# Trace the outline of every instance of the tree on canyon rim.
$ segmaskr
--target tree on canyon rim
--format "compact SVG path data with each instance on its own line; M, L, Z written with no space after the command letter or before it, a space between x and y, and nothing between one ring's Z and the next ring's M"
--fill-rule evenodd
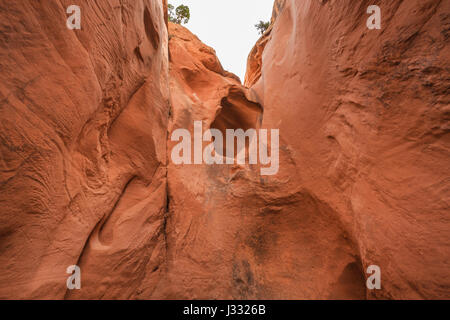
M190 16L190 11L189 7L182 4L175 9L175 8L172 4L168 4L168 7L169 21L178 24L186 24L189 22Z
M258 24L255 24L256 29L259 31L260 35L263 35L266 30L267 30L270 25L270 24L269 20L268 22L263 22L265 21L260 20Z

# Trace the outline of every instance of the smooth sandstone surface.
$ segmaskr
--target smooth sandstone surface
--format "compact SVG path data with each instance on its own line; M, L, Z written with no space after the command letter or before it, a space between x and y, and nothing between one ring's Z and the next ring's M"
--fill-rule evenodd
M360 274L371 264L380 266L382 273L382 290L367 290L368 298L450 298L449 265L450 250L449 183L449 128L450 49L449 45L450 1L378 1L382 14L382 30L369 30L366 26L366 10L372 1L288 1L278 7L278 15L273 25L261 59L260 69L250 70L250 74L261 74L258 80L248 80L264 109L263 127L280 127L281 149L292 162L292 167L283 165L278 179L283 179L294 188L302 188L313 197L326 204L354 246L354 257L360 270L355 274ZM322 259L331 258L326 251L321 253ZM325 292L315 291L319 297L326 298ZM298 238L306 230L297 230ZM348 278L343 271L340 281Z
M166 141L169 106L167 32L162 1L144 0L81 1L82 30L69 30L66 26L66 9L73 1L28 1L0 1L0 244L0 298L137 298L155 285L160 279L158 267L163 263L165 252L164 220L166 205ZM82 272L82 290L69 291L66 287L66 267L79 264Z
M363 274L359 270L356 247L340 223L337 213L296 181L290 184L289 172L296 170L294 161L289 154L282 152L282 174L271 177L261 176L257 165L174 165L169 158L168 177L169 214L167 220L168 250L167 279L161 283L159 298L240 299L279 298L323 298L330 297L365 298L365 282ZM253 93L242 86L232 77L226 77L213 52L182 26L169 24L169 36L171 99L171 120L169 126L169 137L176 128L189 128L192 134L194 121L203 121L203 128L260 128L264 108L255 102ZM176 142L169 141L168 150L172 149ZM254 115L250 110L259 110L259 115Z
M67 1L30 1L0 2L0 298L80 299L450 299L449 136L450 2L430 0L377 1L382 10L382 30L366 29L368 0L275 0L272 24L249 55L247 72L243 86L238 77L224 70L214 52L184 27L167 22L167 2L158 0L118 0L82 2L82 30L68 30L65 26ZM275 176L260 176L260 165L175 165L171 158L171 134L178 128L188 129L192 135L194 121L202 121L203 129L280 129L280 170ZM367 290L365 269L371 264L381 267L382 290ZM74 264L81 267L81 290L66 290L67 267Z

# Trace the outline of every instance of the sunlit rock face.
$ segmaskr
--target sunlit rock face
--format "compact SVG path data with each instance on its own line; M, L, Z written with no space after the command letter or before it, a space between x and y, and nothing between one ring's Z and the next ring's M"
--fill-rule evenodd
M381 30L369 30L365 24L370 15L365 12L372 1L298 1L288 0L280 7L271 27L249 57L249 70L245 81L264 108L262 127L280 127L280 151L286 158L285 162L280 161L281 173L275 178L284 183L274 183L291 191L302 190L323 207L315 210L303 201L293 204L282 202L275 221L279 222L287 218L289 210L293 210L292 218L299 224L312 223L301 227L289 222L290 232L279 227L277 239L287 239L290 235L298 249L276 246L281 254L289 254L291 259L284 259L290 282L300 289L289 293L294 297L358 297L350 286L365 276L364 272L369 265L379 265L382 273L382 290L365 290L362 295L372 298L450 298L449 269L450 244L449 223L449 68L450 54L449 47L450 1L378 1L382 17ZM352 249L344 249L335 239L347 239ZM312 211L306 216L300 204ZM317 250L306 250L309 256L302 252L310 245ZM270 264L265 263L266 270L271 270ZM272 279L282 277L280 273Z
M378 1L382 14L381 29L369 30L366 25L369 1L335 0L275 0L271 25L250 53L244 86L238 77L224 70L214 51L183 26L167 23L167 1L161 0L86 1L82 3L81 31L66 28L68 1L28 1L0 2L0 298L103 299L355 299L450 298L449 233L449 58L450 2L429 0ZM229 129L279 130L279 170L273 175L261 175L262 164L176 164L171 154L178 142L171 138L178 129L185 129L194 137L196 122L203 131L214 128L223 134ZM81 290L68 290L66 268L74 264L81 268ZM373 264L381 268L381 290L366 288L367 268Z
M0 1L0 229L0 298L131 298L148 297L160 279L161 266L165 260L164 218L166 207L166 140L169 111L167 27L164 18L164 1L144 0L106 1L81 1L81 30L68 30L66 10L72 1ZM82 272L82 290L68 291L66 285L66 268L71 265L79 265Z

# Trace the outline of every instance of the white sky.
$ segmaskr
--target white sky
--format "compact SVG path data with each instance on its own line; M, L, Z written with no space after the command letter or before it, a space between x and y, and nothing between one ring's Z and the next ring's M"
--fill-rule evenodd
M189 30L199 37L202 42L215 49L218 57L226 70L234 73L240 77L242 82L244 81L247 61L247 56L256 42L259 38L258 32L254 26L260 20L269 21L271 17L274 0L168 0L175 8L181 4L189 6L191 15L189 23L185 25Z

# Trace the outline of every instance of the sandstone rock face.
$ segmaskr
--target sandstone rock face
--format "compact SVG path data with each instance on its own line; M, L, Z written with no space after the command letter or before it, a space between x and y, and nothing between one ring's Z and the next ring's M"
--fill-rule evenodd
M336 0L275 0L272 24L249 55L245 87L238 77L224 70L214 52L184 27L167 22L167 0L82 1L82 30L66 29L68 1L0 1L0 298L109 299L387 299L450 298L449 167L450 70L449 59L450 2L430 0L377 1L382 11L382 30L369 30L366 26L368 1ZM261 164L176 164L171 155L178 141L171 141L176 129L186 129L194 136L194 122L201 123L203 131L210 129L280 129L279 172L272 176L261 175ZM82 290L66 290L67 266L81 266ZM382 290L366 289L367 266L380 266Z
M168 245L168 276L157 298L227 298L254 297L252 293L247 292L248 281L253 282L253 275L245 255L241 255L239 244L250 235L246 221L249 217L242 213L246 205L242 201L249 198L249 186L245 185L249 178L240 179L241 174L250 175L251 169L228 165L175 165L169 156L168 179L169 213L167 223ZM205 45L185 28L174 24L169 24L169 34L171 106L171 120L169 126L169 138L175 130L181 128L189 129L192 134L194 121L202 121L204 130L214 128L221 130L234 128L259 127L262 111L261 106L253 101L247 89L243 87L237 77L224 71L213 50ZM172 150L176 142L168 141L168 150ZM244 195L233 195L233 192L244 192ZM249 205L249 213L256 207Z
M278 227L276 239L286 239L291 235L291 243L300 246L296 251L276 245L279 256L289 251L294 257L284 260L290 281L300 288L290 297L315 297L324 298L345 296L351 283L356 283L369 265L379 265L382 273L382 290L363 290L363 295L372 298L450 298L449 265L450 247L449 202L449 122L450 54L449 47L450 1L378 1L382 14L382 30L369 30L366 26L368 1L299 1L287 0L278 13L263 53L259 53L261 70L251 69L250 73L261 73L259 80L247 80L264 109L262 127L280 127L280 148L286 162L280 161L280 174L268 183L291 190L300 190L313 204L300 199L295 205L280 199L277 204L280 209L275 219L278 223L287 218L290 210L299 225L290 224L291 232ZM337 238L351 242L351 250L342 251L342 244L333 249ZM315 249L303 251L302 239ZM330 272L342 275L328 278ZM317 221L299 227L312 219ZM273 279L281 277L280 269ZM306 261L311 267L304 270ZM319 248L320 244L329 249Z
M82 30L68 30L66 10L73 1L28 1L0 1L0 209L0 237L1 241L0 272L0 298L137 298L153 289L160 278L160 266L165 260L164 220L166 208L166 142L169 107L167 34L163 9L165 1L142 0L108 1L80 1ZM68 291L66 285L66 267L78 264L82 271L82 290Z
M247 64L247 68L244 82L246 87L250 87L254 85L257 80L261 77L262 59L262 55L264 51L265 47L267 43L270 39L271 32L274 24L279 14L283 9L286 3L286 0L275 0L274 3L272 15L269 27L252 49L248 57Z
M160 298L233 299L350 298L366 298L365 281L360 265L358 248L340 220L339 212L315 195L293 176L297 170L294 155L283 141L279 174L272 176L261 176L258 165L210 165L206 164L176 165L169 156L168 175L169 211L166 228L168 240L167 278L161 281L154 297ZM193 136L193 121L202 121L203 129L216 128L222 131L226 128L260 129L265 111L255 99L255 94L244 87L233 78L223 74L222 69L213 52L183 27L170 24L169 32L171 107L171 120L169 126L169 138L176 129L188 128ZM176 142L169 141L167 150L172 150Z

